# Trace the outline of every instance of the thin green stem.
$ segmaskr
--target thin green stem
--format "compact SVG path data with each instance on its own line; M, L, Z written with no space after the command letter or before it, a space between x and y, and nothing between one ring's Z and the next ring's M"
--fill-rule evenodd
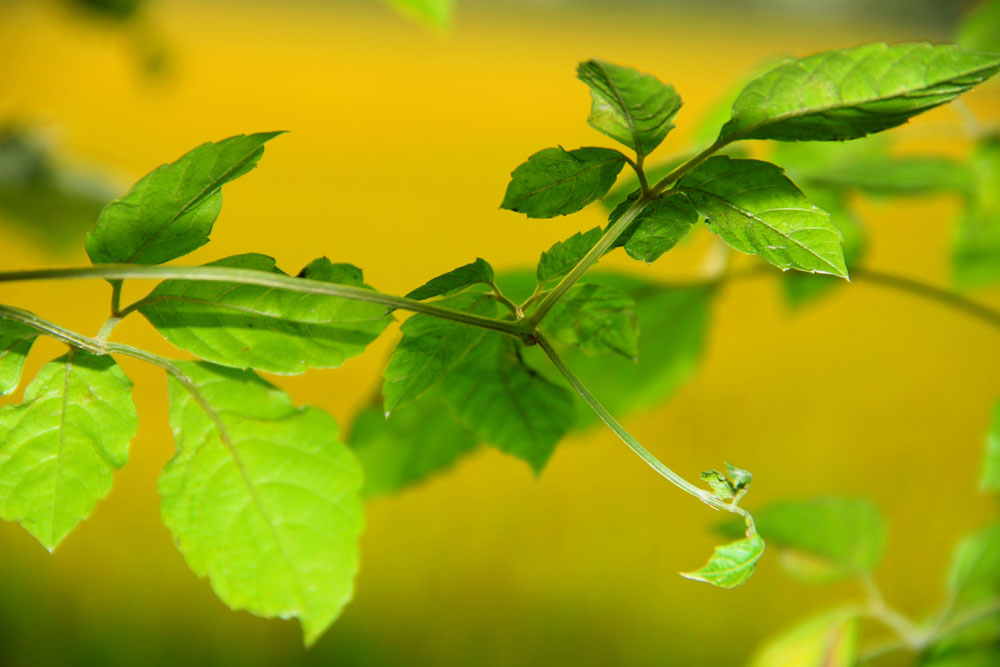
M666 189L729 143L731 143L732 139L725 141L718 140L676 167L653 186L652 192L657 195L662 194Z
M715 509L740 515L752 526L752 520L748 512L734 504L727 503L715 497L710 491L697 487L673 471L642 446L609 412L569 368L544 335L539 333L535 335L539 345L562 375L576 392L608 427L637 455L659 474L676 486Z
M196 281L229 282L247 285L255 285L301 293L319 294L379 304L392 308L411 311L502 332L518 337L524 336L531 331L522 323L496 319L450 309L411 299L381 293L373 290L247 269L212 266L149 266L108 264L83 267L7 272L0 273L0 282L79 279L84 278L122 279L179 279ZM122 317L138 309L143 304L141 300L120 311Z
M121 311L121 297L123 285L123 280L112 281L111 310L111 318L120 317Z

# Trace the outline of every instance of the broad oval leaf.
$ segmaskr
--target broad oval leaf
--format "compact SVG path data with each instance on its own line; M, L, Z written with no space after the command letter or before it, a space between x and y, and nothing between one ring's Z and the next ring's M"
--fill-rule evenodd
M420 397L422 393L443 377L483 336L483 329L457 322L427 315L416 314L410 317L401 327L403 335L383 373L384 410L386 415ZM489 294L468 292L442 300L439 305L492 318L497 313L497 301Z
M582 233L578 232L569 238L555 244L542 253L536 269L536 278L538 286L543 286L550 281L561 278L570 272L573 268L597 243L603 235L603 231L598 227Z
M732 159L726 156L714 156L680 179L676 189L687 194L697 211L705 217L709 228L735 249L750 254L755 254L784 270L791 268L814 273L825 273L847 278L847 272L841 242L841 231L831 222L829 214L813 205L776 165L756 160Z
M710 584L719 587L729 589L743 584L752 576L757 562L763 554L766 545L759 534L753 534L747 537L715 548L712 556L706 565L696 571L679 573L685 578Z
M860 624L856 611L851 609L838 609L815 616L799 623L770 639L756 651L750 662L750 667L854 667L859 656Z
M851 49L829 51L798 59L790 59L750 82L737 98L733 106L731 119L721 130L719 142L730 142L738 139L815 140L828 141L852 139L898 126L917 114L947 102L995 74L1000 67L1000 55L964 50L956 46L909 43L892 45L877 43Z
M406 297L412 299L420 300L453 294L473 285L480 284L493 284L494 274L491 264L478 257L475 262L464 265L432 279L422 286L408 293Z
M136 431L137 417L131 394L131 382L109 356L97 356L81 351L73 351L44 366L27 388L22 405L7 405L0 410L0 515L6 520L17 520L51 552L81 520L89 516L98 500L106 496L112 486L112 471L125 465L128 456L129 444Z
M574 401L566 389L548 380L524 364L519 355L516 342L502 334L487 331L480 340L446 376L443 385L444 400L462 423L488 444L526 461L537 474L543 469L559 441L574 424Z
M992 422L986 436L984 464L980 482L981 490L994 493L1000 493L1000 400L994 408Z
M576 284L557 302L541 325L543 330L561 343L576 346L587 354L618 354L635 361L638 354L638 323L634 310L634 302L627 294L610 287L594 284Z
M39 335L37 331L18 322L4 319L0 314L0 396L7 395L16 389L20 381L25 360L34 342Z
M393 320L385 307L377 304L318 294L305 294L267 287L223 282L168 280L157 286L140 304L139 310L169 342L207 361L237 368L249 368L281 374L300 374L311 368L339 367L346 359L361 353ZM362 272L351 265L331 263L322 257L309 264L299 275L304 278L353 286L364 286ZM264 271L283 275L272 258L258 254L245 254L222 259L209 265Z
M687 199L679 194L674 194L658 198L648 203L625 232L615 242L614 247L623 246L630 257L650 264L676 245L691 229L698 220L698 213ZM639 197L640 192L636 191L617 206L609 216L609 226L614 224Z
M93 263L125 263L156 264L180 257L205 244L221 208L221 187L253 169L263 153L263 145L281 132L269 132L231 137L216 143L206 143L192 150L173 163L160 166L137 182L126 195L109 203L100 214L95 229L86 236L86 249Z
M595 129L644 155L648 154L656 148L674 126L671 121L683 103L672 86L661 82L651 75L638 72L633 69L598 60L590 60L578 65L577 75L590 89L592 107L587 122Z
M559 147L545 149L536 153L513 171L501 208L523 213L530 218L548 218L573 213L605 195L612 186L625 163L625 156L613 149L588 147L568 151Z
M392 493L416 484L451 467L461 458L473 452L479 441L470 430L459 424L441 400L439 391L432 389L414 402L394 411L387 417L377 405L365 407L355 416L350 432L349 444L364 470L364 496L369 497Z
M358 540L364 520L359 493L362 483L361 470L349 449L337 440L337 422L317 408L295 408L287 395L250 372L199 363L178 363L185 379L169 378L170 421L176 439L176 453L163 470L159 484L162 517L189 566L197 575L208 577L214 591L226 605L267 617L297 617L301 622L306 644L312 644L332 622L351 596L358 563Z

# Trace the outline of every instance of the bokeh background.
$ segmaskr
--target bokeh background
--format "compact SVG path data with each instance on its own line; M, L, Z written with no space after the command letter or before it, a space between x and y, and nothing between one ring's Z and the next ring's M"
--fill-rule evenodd
M61 2L0 1L0 122L32 126L85 193L105 186L113 196L149 170L204 141L255 130L291 130L270 144L258 170L230 185L211 243L183 261L201 262L244 251L267 252L292 271L319 254L364 267L367 281L396 294L481 254L499 268L530 267L549 244L604 221L597 205L569 218L537 221L497 209L512 167L547 145L609 145L585 124L590 99L573 74L576 62L592 56L634 66L673 83L686 102L663 153L687 149L698 118L741 76L765 58L884 40L948 40L966 2L760 1L750 2L462 2L449 32L426 26L378 2L151 0L132 21L109 20ZM676 576L703 563L715 541L708 528L719 516L666 484L607 432L598 429L566 439L539 480L520 462L486 449L424 485L370 503L355 601L313 650L303 651L297 624L231 612L188 570L159 519L155 477L174 449L165 415L165 381L158 371L124 359L142 419L129 462L106 500L51 556L16 524L0 524L0 662L4 665L740 665L763 638L810 611L859 595L853 586L806 587L787 580L767 557L748 586L724 592ZM859 281L800 312L787 310L771 275L730 285L716 304L703 362L695 377L660 407L630 416L625 423L650 449L688 478L727 459L756 473L747 506L830 493L870 496L888 516L891 542L877 578L890 601L916 617L940 603L946 562L955 539L992 517L994 501L975 492L984 431L1000 387L1000 347L994 330L951 310ZM958 200L939 195L915 200L857 201L871 233L870 267L944 285ZM300 402L323 406L343 422L372 395L395 332L337 370L275 380ZM107 286L94 282L2 285L0 298L86 333L96 333L106 314ZM9 269L88 263L72 228L55 234L8 221L0 227L0 266ZM961 155L967 148L961 116L949 106L897 131L902 147ZM680 278L694 276L706 246L698 240L649 267L615 255L601 263L647 277ZM177 354L140 319L123 323L115 337L164 353ZM968 107L983 119L1000 117L997 86L967 96ZM43 341L32 351L26 378L61 348ZM1000 291L982 290L970 296L1000 307Z

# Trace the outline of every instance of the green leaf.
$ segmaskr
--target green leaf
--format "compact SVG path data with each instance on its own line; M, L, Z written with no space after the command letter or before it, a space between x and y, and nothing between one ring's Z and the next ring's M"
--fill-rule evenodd
M545 149L536 153L513 171L501 208L523 213L530 218L548 218L573 213L605 195L614 183L626 160L624 155L613 149L588 147L567 151L561 147Z
M834 50L798 59L790 59L750 82L734 102L731 120L721 129L719 141L728 142L740 139L813 140L832 141L858 138L903 124L911 117L949 101L995 74L1000 67L1000 55L963 50L957 46L910 43L890 46L879 43L846 50Z
M728 476L732 483L733 488L737 491L747 489L752 481L753 476L749 471L735 466L729 462L725 462L726 470Z
M980 489L987 492L1000 493L1000 400L994 408L991 427L986 437L986 450L982 476L980 482Z
M454 0L387 0L402 13L407 14L438 28L447 29L452 25Z
M564 388L548 380L521 362L518 343L502 334L487 331L482 338L448 374L443 381L444 400L462 423L488 444L526 461L538 475L546 464L558 442L574 423L574 404L570 393Z
M846 265L849 269L861 261L867 251L867 238L861 221L850 208L843 193L812 184L809 188L809 198L831 215L831 221L840 231L843 237L842 246ZM797 271L790 271L782 274L781 284L786 303L793 308L801 307L827 294L834 289L844 285L844 281L836 276L821 274L809 274Z
M949 594L954 609L972 606L996 597L1000 592L1000 522L995 522L984 529L961 540L953 554L947 578Z
M427 315L416 314L410 317L401 327L403 335L383 373L384 410L386 415L415 400L435 382L444 376L483 336L484 329ZM497 303L491 294L469 292L442 300L439 305L454 309L490 317L497 316Z
M613 288L594 284L576 284L558 301L542 324L543 331L562 343L579 347L585 354L619 354L634 361L638 354L638 324L634 310L634 301L626 294Z
M841 245L841 233L831 221L829 214L813 205L776 165L756 160L738 160L723 156L716 156L709 159L680 180L677 187L687 194L696 209L705 218L709 228L735 249L750 254L755 254L784 270L789 268L848 277Z
M648 203L627 230L617 239L612 247L624 246L628 255L635 259L651 263L671 249L687 234L698 219L698 213L686 198L678 194L668 195ZM638 198L640 193L636 191L620 204L609 216L609 227L615 223Z
M100 214L95 229L86 236L86 248L93 263L125 263L158 264L183 256L208 242L209 235L221 208L221 186L253 170L263 153L263 144L281 132L269 132L231 137L216 143L206 143L192 150L173 163L160 166L137 182L126 195L108 204Z
M1000 52L1000 0L985 0L963 20L958 28L956 42L965 48L982 51Z
M45 365L27 388L22 405L7 405L0 410L0 514L6 520L17 520L51 552L81 520L89 516L97 502L109 493L112 482L112 472L126 463L130 441L136 432L137 418L131 395L131 382L110 357L74 351Z
M369 497L392 493L423 481L433 475L447 470L458 460L474 451L478 443L476 436L457 422L440 399L439 391L431 390L412 403L395 411L386 418L379 406L370 406L358 412L351 429L349 442L364 470L364 496Z
M577 75L590 89L592 105L588 123L595 129L644 155L653 151L674 126L671 121L683 103L671 85L662 83L652 75L640 73L633 69L598 60L590 60L578 65Z
M765 544L759 535L753 534L745 538L720 546L715 547L713 555L705 566L693 572L681 572L681 576L692 580L704 582L722 588L730 589L743 584L752 576L756 564L764 552Z
M717 470L713 470L702 472L700 478L707 483L715 496L722 500L732 500L735 496L735 490L730 482L724 474Z
M982 287L1000 282L1000 135L993 135L980 141L969 163L973 178L970 194L957 228L952 254L952 268L956 283L964 287Z
M603 235L601 228L597 227L583 233L578 232L564 241L556 243L541 255L536 271L536 278L539 286L544 286L547 282L561 278L570 272L575 265L594 247Z
M494 279L494 272L490 264L481 258L477 258L475 262L467 264L434 278L422 286L408 293L406 297L411 299L420 300L453 294L475 284L492 284Z
M781 549L782 563L791 575L810 582L825 583L873 572L884 552L886 533L884 521L878 509L867 499L826 497L807 501L781 501L754 513L757 530L767 541ZM741 524L734 520L721 531L728 536L738 534Z
M860 622L853 609L838 609L815 616L800 622L764 643L755 653L750 662L750 667L854 667L859 656Z
M178 449L163 471L159 485L162 501L162 517L191 569L199 576L207 576L219 599L234 609L245 609L263 617L299 617L307 644L312 644L335 619L352 594L353 579L358 567L358 539L364 522L358 493L362 483L361 471L349 449L337 440L337 424L327 413L315 408L295 408L287 395L252 373L200 363L177 364L188 379L169 378L170 420Z
M140 304L140 312L174 345L208 361L237 368L249 368L281 374L301 374L309 368L328 368L340 366L345 360L362 352L393 320L384 306L360 301L318 294L305 294L260 286L221 282L169 280L157 286ZM332 264L324 257L309 264L299 275L304 278L358 287L364 286L361 270L346 264ZM257 270L283 275L272 258L257 254L244 254L223 259L208 265Z
M34 342L39 335L37 331L18 322L3 319L0 315L0 396L6 395L14 391L19 384L25 360Z

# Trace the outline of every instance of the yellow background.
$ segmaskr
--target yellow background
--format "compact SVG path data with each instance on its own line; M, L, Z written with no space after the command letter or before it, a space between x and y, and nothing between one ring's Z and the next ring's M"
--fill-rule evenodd
M75 160L106 165L121 187L206 140L259 130L291 130L270 144L258 169L230 186L211 243L182 261L195 263L250 250L270 253L290 272L320 254L357 264L378 289L399 294L480 254L500 269L533 265L542 249L574 232L602 223L600 207L557 220L531 220L497 209L511 169L540 147L611 144L586 126L589 96L573 75L576 62L592 56L634 66L673 83L686 102L662 153L685 150L698 118L735 79L766 57L854 45L879 39L947 38L947 28L767 22L735 15L681 15L637 9L615 14L560 7L505 12L502 4L462 12L451 35L426 30L374 4L161 2L145 23L171 58L164 77L146 77L134 56L137 34L27 3L5 9L0 24L0 117L40 121ZM165 416L165 383L159 371L125 359L142 421L128 462L111 494L51 557L16 524L0 524L0 659L57 656L75 662L149 664L196 656L199 663L475 665L716 665L742 661L763 637L812 610L860 595L851 585L820 589L789 582L769 556L747 587L727 592L683 580L675 572L700 566L716 541L707 529L719 516L658 478L605 430L566 439L539 480L520 462L486 449L426 485L370 504L355 602L312 653L303 654L296 625L230 612L188 571L159 520L155 478L174 448ZM996 331L938 305L857 281L800 313L787 312L773 276L731 285L715 306L705 358L696 378L663 406L625 420L637 438L689 479L727 459L755 472L751 509L774 499L831 493L868 495L887 513L889 548L877 578L891 601L915 616L938 605L951 543L992 516L996 504L975 491L984 430L1000 387L1000 347ZM946 285L948 244L959 202L937 197L907 201L859 201L873 237L868 266ZM329 409L342 422L371 395L395 331L340 369L275 380L296 398ZM108 287L93 281L0 286L0 302L25 307L86 334L95 334L106 314ZM943 109L898 132L903 146L963 153L961 122L954 110ZM0 264L4 269L86 264L84 252L55 257L2 229ZM602 263L653 278L693 276L705 244L681 247L650 268L616 255ZM116 339L179 356L138 318L117 329ZM997 87L968 97L980 117L999 117ZM32 352L26 378L60 348L45 341ZM995 289L972 296L1000 306ZM149 285L130 284L126 295L139 296Z

